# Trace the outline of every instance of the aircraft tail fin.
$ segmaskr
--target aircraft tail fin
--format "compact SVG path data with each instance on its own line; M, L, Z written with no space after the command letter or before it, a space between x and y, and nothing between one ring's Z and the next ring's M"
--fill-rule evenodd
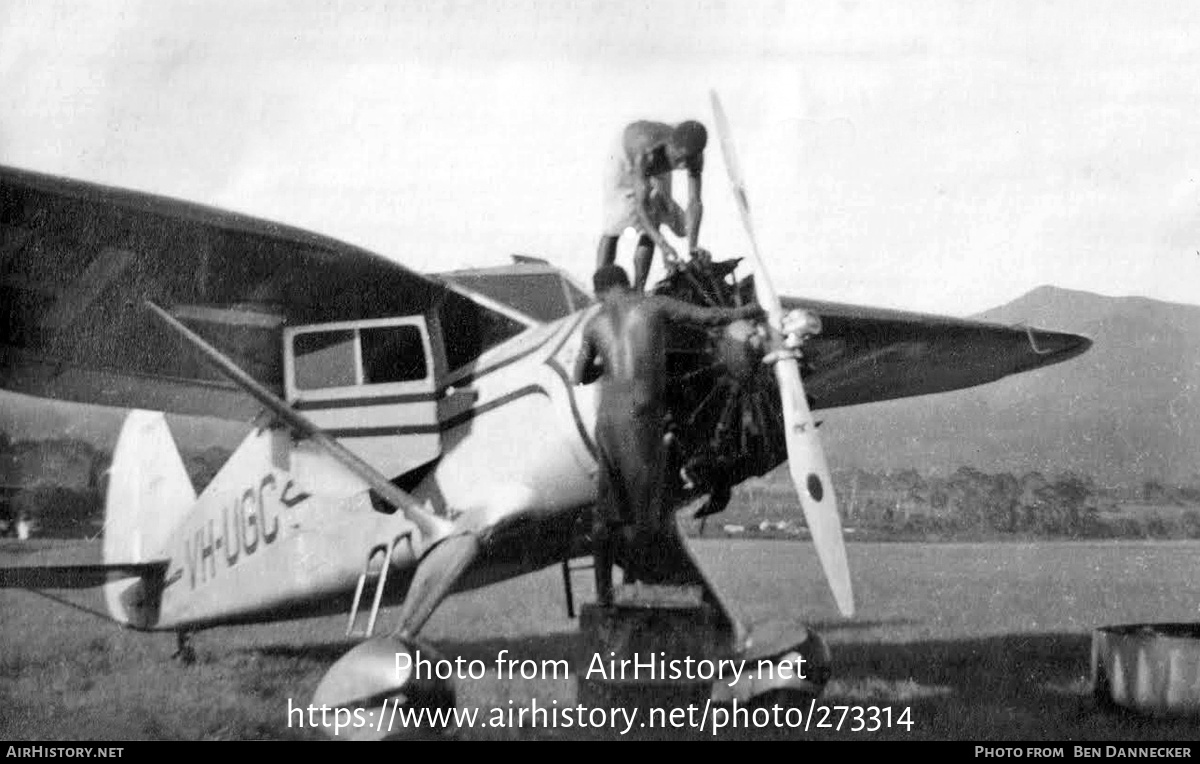
M163 413L135 410L128 414L122 427L113 456L106 495L103 546L103 562L111 566L152 562L166 556L162 547L169 535L196 502L196 494ZM137 627L147 627L156 617L158 596L147 596L145 577L111 582L104 585L106 603L110 614L115 620Z

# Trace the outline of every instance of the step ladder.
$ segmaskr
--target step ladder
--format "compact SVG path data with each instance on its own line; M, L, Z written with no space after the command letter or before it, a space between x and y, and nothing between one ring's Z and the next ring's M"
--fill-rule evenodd
M572 574L576 572L594 570L594 558L589 557L584 561L573 564L570 559L564 559L561 564L567 614L568 618L577 618L574 599ZM622 571L623 586L628 585L629 574L616 565L615 568Z
M410 537L407 533L398 536L387 544L380 544L372 548L368 555L364 569L358 579L346 629L346 636L368 638L372 636L381 604L393 553L397 544ZM363 594L368 581L374 581L375 588L365 630L359 634L354 631L359 620L359 614Z
M562 571L567 613L568 618L575 618L576 614L571 573L579 571L591 570L595 567L589 556L588 562L583 562L572 565L570 558L562 560Z

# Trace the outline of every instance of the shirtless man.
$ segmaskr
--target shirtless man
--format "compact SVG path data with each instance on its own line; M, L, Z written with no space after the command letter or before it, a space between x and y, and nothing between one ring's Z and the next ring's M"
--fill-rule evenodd
M634 289L643 292L656 245L661 250L668 267L672 267L680 258L658 229L665 224L679 237L686 235L690 253L697 250L700 225L703 213L701 198L701 177L703 170L703 152L707 142L707 131L700 122L686 121L674 127L659 122L639 121L627 126L610 158L610 164L605 178L604 227L597 254L597 270L614 263L618 239L626 229L633 228L640 234L634 259L635 276ZM689 181L689 203L685 214L672 197L671 173L678 169L687 169Z
M598 496L593 529L593 542L598 600L605 606L612 605L613 590L611 576L614 546L619 533L640 547L630 559L647 559L665 518L663 492L666 481L666 449L664 445L667 323L676 321L716 327L740 319L762 318L764 313L757 304L734 309L704 308L661 295L646 295L632 288L624 269L611 264L596 271L593 287L604 304L584 329L574 373L576 385L601 380L595 436L600 458Z

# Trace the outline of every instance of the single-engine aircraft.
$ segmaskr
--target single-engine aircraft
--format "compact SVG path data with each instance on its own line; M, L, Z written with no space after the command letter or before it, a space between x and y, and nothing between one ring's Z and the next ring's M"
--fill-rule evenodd
M106 495L101 564L4 568L0 585L27 589L102 587L109 618L131 629L177 633L185 657L187 635L209 627L348 612L347 634L364 640L331 666L314 695L314 704L351 709L391 698L412 706L454 704L453 686L397 670L399 653L437 654L419 641L422 627L446 595L562 564L569 613L574 615L569 562L590 555L588 518L595 498L594 386L575 386L571 376L583 324L598 306L585 289L547 262L524 256L509 265L422 276L380 255L302 230L192 203L0 166L0 388L26 394L130 409L115 446ZM691 258L654 290L700 304L733 305L757 298L770 316L765 323L738 322L720 330L675 327L669 349L672 507L699 506L698 517L722 510L730 487L788 461L814 542L842 613L851 615L853 603L837 511L811 411L959 389L1067 360L1091 346L1086 337L1037 329L776 296L754 245L748 205L719 104L713 98L726 162L756 261L755 275L737 279L737 259ZM743 622L703 574L677 528L676 579L696 586L719 614L732 653L778 661L808 660L805 692L819 692L828 677L828 651L814 632L777 634ZM200 415L254 423L245 440L197 496L163 413ZM742 701L781 687L766 676L736 684ZM374 635L376 616L384 605L402 606L388 635Z

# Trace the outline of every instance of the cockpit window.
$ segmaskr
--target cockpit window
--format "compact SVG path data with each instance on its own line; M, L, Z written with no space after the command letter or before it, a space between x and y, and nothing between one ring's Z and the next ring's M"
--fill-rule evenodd
M548 322L567 316L591 301L577 289L571 288L575 294L571 294L565 281L556 273L538 273L528 274L498 273L486 274L452 275L452 279L465 287L513 308L539 321Z
M481 305L455 292L447 291L437 309L447 364L450 371L456 370L475 360L486 350L518 335L528 327L509 317Z

